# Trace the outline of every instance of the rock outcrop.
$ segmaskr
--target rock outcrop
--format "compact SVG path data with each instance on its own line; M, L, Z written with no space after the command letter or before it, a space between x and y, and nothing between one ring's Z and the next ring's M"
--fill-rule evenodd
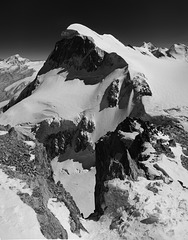
M143 148L144 142L149 141L149 133L147 129L147 125L142 121L138 121L128 118L118 125L118 126L114 132L109 132L96 143L96 175L95 198L95 211L101 214L104 212L104 202L105 182L110 180L116 178L123 180L127 177L133 180L137 180L138 176L144 175L144 172L141 168L139 162Z
M119 80L117 80L119 79L115 80L110 84L108 94L107 100L108 98L109 107L113 107L117 106L118 102L119 85Z
M77 125L70 121L61 119L55 118L51 121L52 120L46 120L42 122L36 127L32 130L36 133L36 137L39 142L43 143L46 149L49 158L52 159L57 156L63 156L66 152L67 158L70 150L70 154L76 154L90 148L91 153L89 154L93 156L93 145L90 139L90 135L95 129L95 122L83 115Z

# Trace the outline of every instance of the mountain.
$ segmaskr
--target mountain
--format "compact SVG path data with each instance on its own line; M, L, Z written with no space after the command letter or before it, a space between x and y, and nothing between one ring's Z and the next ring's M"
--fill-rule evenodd
M0 230L0 238L25 238L78 239L156 239L186 240L188 236L187 226L188 212L188 123L188 100L187 95L188 83L187 79L188 73L186 54L186 46L177 44L169 49L159 48L151 43L145 43L140 47L124 45L112 35L106 34L101 35L80 24L72 24L61 34L61 38L57 43L47 59L36 74L32 76L25 87L15 95L3 108L0 118L0 193L10 199L7 203L5 198L1 198L2 211L0 213L2 219L2 226ZM32 63L17 56L2 62L2 70L12 68L19 63L27 66ZM13 89L14 85L9 85L6 89Z
M155 45L150 42L146 43L145 41L141 46L142 47L137 47L137 51L138 49L142 54L146 54L150 55L150 53L156 57L159 58L164 57L168 57L188 61L188 46L187 46L184 44L179 43L177 44L173 44L169 49L167 48L156 47Z
M145 43L147 42L143 42L143 45L142 43L141 48L145 48L149 50L151 52L157 49L157 47L153 44L150 42Z
M10 67L13 65L22 65L27 63L28 61L29 63L29 59L23 58L18 54L14 54L16 55L11 56L4 60L3 61L2 65L4 64Z
M179 59L183 59L187 61L188 61L188 46L187 46L184 44L179 43L177 44L172 45L168 51L168 53L172 55L174 58Z
M34 79L37 73L42 66L44 62L42 61L30 61L29 59L23 58L18 54L17 54L0 61L0 108L7 104L12 97L16 95L17 96L24 89L26 85Z

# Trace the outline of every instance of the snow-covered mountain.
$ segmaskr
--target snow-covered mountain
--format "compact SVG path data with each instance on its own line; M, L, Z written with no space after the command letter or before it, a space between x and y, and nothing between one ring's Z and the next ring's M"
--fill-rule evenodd
M128 81L134 85L140 83L139 87L134 87L134 94L131 94L131 86L129 92L130 97L135 98L135 91L142 87L142 82L147 83L152 93L152 97L144 97L151 107L154 114L164 114L174 108L185 110L188 102L186 94L187 84L187 61L177 61L173 58L166 57L158 59L152 55L146 55L140 54L140 51L125 46L111 35L99 35L86 27L76 24L69 27L62 35L62 39L56 44L55 48L38 74L37 79L25 89L20 96L16 99L15 103L20 102L4 114L3 121L14 125L25 122L39 122L44 118L58 117L71 120L75 123L80 114L98 114L94 117L101 123L100 119L107 110L109 115L116 115L120 122L124 118L118 109L119 105L121 105L120 109L127 108L126 104L130 103L133 109L133 102L122 103L123 95L122 84ZM101 112L100 105L105 105L106 99L101 99L104 95L105 89L110 87L114 80L118 81L117 106L107 108L106 105ZM150 51L156 50L155 45L145 43L142 47ZM27 113L24 118L18 113L24 108ZM72 95L66 91L71 87ZM179 51L180 56L184 54L183 50ZM170 54L175 51L170 48L169 51ZM181 94L177 95L177 88ZM181 80L178 79L181 73ZM76 47L79 43L80 48ZM14 114L14 123L12 117ZM117 110L117 114L113 113ZM26 90L29 93L25 94ZM122 96L119 96L120 91ZM126 115L124 110L123 115ZM134 110L130 109L130 112Z
M9 67L14 67L11 65L21 65L25 64L29 62L29 59L21 57L19 54L14 54L16 55L11 56L6 59L5 58L1 64L3 64L1 65L8 68Z
M168 51L168 53L172 55L174 58L178 59L182 59L188 61L188 46L184 45L186 44L181 44L180 43L172 45Z
M136 49L142 53L142 54L146 55L151 55L151 54L158 58L163 58L163 57L167 58L167 57L171 58L178 59L186 61L188 61L188 47L184 44L179 43L177 44L173 44L169 49L167 48L162 47L158 47L153 44L150 42L145 42L140 46L142 47L133 47Z
M33 81L44 62L42 61L31 61L28 59L22 57L18 54L17 54L0 61L0 108L7 104L12 97L14 96L18 96L19 94L25 87L29 82Z
M5 126L0 133L0 141L1 149L0 154L1 182L6 185L6 190L0 187L0 191L16 201L16 205L11 201L7 204L2 198L1 203L3 209L0 213L3 221L0 237L6 237L6 227L11 229L11 225L8 208L14 209L14 219L25 220L25 232L19 224L14 224L14 233L17 238L27 238L27 236L39 238L99 239L163 239L186 240L188 236L187 226L188 218L188 132L188 99L187 95L188 83L187 79L188 75L187 48L184 44L177 44L169 49L159 48L150 43L145 43L140 47L132 47L124 45L111 35L107 34L101 35L80 24L72 24L61 35L61 39L56 43L54 49L38 72L30 77L25 88L14 96L4 108L0 118L0 124ZM2 69L14 68L18 61L25 66L31 66L31 62L16 56L2 62ZM33 224L30 229L26 212L29 205L29 216ZM5 91L13 91L17 82L6 87ZM17 212L24 203L25 208L20 216ZM13 178L11 182L7 177ZM11 233L7 237L12 238Z

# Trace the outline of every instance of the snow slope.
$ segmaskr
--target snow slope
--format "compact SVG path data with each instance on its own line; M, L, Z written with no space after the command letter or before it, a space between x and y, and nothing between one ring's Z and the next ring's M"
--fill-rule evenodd
M36 214L32 208L22 202L17 194L17 192L27 193L31 196L31 189L25 187L24 183L17 179L12 179L7 175L0 168L0 239L45 239L40 230L40 226L37 219Z
M54 158L52 162L52 166L54 174L54 178L55 182L56 182L60 181L68 192L72 195L76 203L84 217L88 217L94 210L95 209L94 202L94 196L95 178L95 174L96 172L95 168L90 169L92 170L83 169L82 164L69 159L64 162L58 162L58 157Z

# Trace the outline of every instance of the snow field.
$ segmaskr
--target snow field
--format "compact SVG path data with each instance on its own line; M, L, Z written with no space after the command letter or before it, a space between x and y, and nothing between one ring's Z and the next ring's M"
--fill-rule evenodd
M69 159L63 162L58 162L58 158L54 158L51 164L52 164L52 168L54 173L54 178L55 182L56 182L60 181L68 192L72 195L74 200L79 208L81 213L83 213L84 217L88 217L94 210L94 199L95 177L95 168L91 168L90 170L84 169L83 168L81 163L75 162L73 160Z

